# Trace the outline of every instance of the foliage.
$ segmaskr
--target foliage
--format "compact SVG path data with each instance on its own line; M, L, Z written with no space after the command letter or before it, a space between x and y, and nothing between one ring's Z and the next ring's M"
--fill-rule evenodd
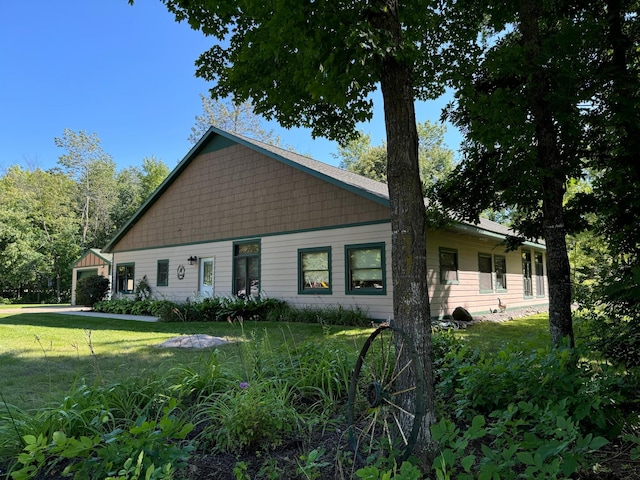
M200 434L200 439L218 451L231 452L239 452L245 449L271 449L280 445L286 437L298 430L301 424L301 418L291 404L291 393L287 384L273 380L267 381L259 381L242 382L210 400L211 404L200 412L209 418L210 422Z
M29 300L37 302L51 299L55 302L59 302L64 298L70 298L71 278L67 273L72 262L76 260L80 250L77 245L78 222L72 207L73 183L59 172L47 172L37 169L33 171L24 171L18 167L11 167L0 180L0 252L0 291L13 292L15 297L22 297L24 290L38 293L38 297Z
M254 297L222 296L196 298L192 301L177 303L166 300L152 300L147 294L145 299L121 298L97 302L93 307L94 311L108 313L157 316L163 322L214 322L273 321L311 323L321 323L325 325L339 325L368 326L371 322L364 311L357 307L353 308L335 307L304 307L298 308L288 305L285 301L261 296Z
M519 346L484 352L474 351L450 339L445 341L437 365L439 404L443 406L441 421L432 427L433 438L439 445L438 455L432 465L437 479L461 478L568 478L592 464L592 454L618 436L633 417L634 406L628 405L638 384L637 378L592 358L587 361L577 361L588 350L546 349L532 350Z
M192 127L189 139L190 143L197 143L210 127L214 126L225 131L254 139L273 145L280 146L280 138L274 135L273 130L265 131L262 127L260 117L254 113L252 104L248 99L238 104L232 100L224 101L220 100L214 101L210 97L200 94L203 110L202 115L196 116L196 124Z
M233 470L237 478L335 478L325 472L336 462L350 470L353 463L341 442L334 460L319 439L343 432L347 385L357 356L357 347L334 341L331 327L323 327L321 336L295 341L293 327L280 336L274 327L269 333L242 335L240 343L202 354L192 366L163 367L113 383L103 380L93 383L78 382L63 401L27 412L8 405L0 410L0 467L14 478L46 478L67 472L80 478L166 478L180 474L190 455L211 455L213 450L226 450L236 462ZM439 383L441 420L431 430L439 446L432 473L411 464L381 466L383 461L352 471L352 478L402 480L431 477L440 478L566 478L596 464L592 457L624 424L627 407L637 416L637 379L598 362L571 362L569 350L504 347L504 353L493 347L484 352L473 350L474 336L457 339L457 332L435 332L433 345ZM176 332L177 325L141 323L145 338L155 329ZM615 440L624 439L637 455L638 437L628 433ZM296 452L276 458L278 445L282 447L296 445ZM246 332L246 325L224 325ZM126 328L124 323L117 325L120 336ZM590 352L578 350L576 357ZM184 324L194 329L198 324Z
M79 280L76 285L76 303L79 305L83 305L93 307L98 302L104 299L108 295L110 284L109 279L100 275L90 275Z
M139 301L142 300L142 301L150 299L152 295L152 291L147 278L145 274L135 287L134 293L135 299Z
M21 301L59 303L70 298L72 279L69 271L85 246L101 246L136 211L146 198L162 181L169 171L165 164L153 158L144 159L142 169L126 169L116 175L115 166L109 155L102 151L97 135L65 130L64 135L56 140L56 144L67 151L59 160L60 167L46 172L39 169L23 170L17 166L9 168L0 180L0 291L3 295L14 297Z
M74 180L77 188L74 200L76 204L76 210L81 220L81 249L99 247L105 243L112 234L113 224L109 214L116 200L113 194L116 189L115 176L115 163L109 154L103 151L96 133L88 134L84 131L76 132L66 128L62 136L54 138L55 145L67 151L59 159L58 163L70 179Z
M386 470L380 470L375 466L369 466L359 469L356 473L356 477L363 480L418 480L423 478L422 474L416 466L405 460L399 467L396 464L392 469Z
M420 175L425 196L430 191L438 180L443 180L453 171L453 152L443 145L446 128L443 124L433 124L428 120L423 123L418 122L417 126L419 143L418 148L418 156ZM350 171L381 182L387 183L387 151L386 144L371 146L371 136L360 131L358 137L351 140L344 145L338 147L338 154L334 156L340 160L340 167Z
M606 439L589 434L583 435L568 415L565 405L549 404L542 409L524 401L517 404L510 404L505 411L494 411L489 422L481 415L475 416L466 430L462 431L452 421L443 419L431 428L434 441L439 443L439 452L432 464L438 480L454 478L464 480L497 478L501 479L532 478L546 479L571 478L582 468L590 465L590 455L608 443ZM469 447L473 444L480 444L480 451L471 454Z
M599 352L603 358L615 365L628 370L640 367L640 322L637 318L610 316L605 312L582 310L581 319L584 323L585 328L586 342L594 352Z
M618 407L625 389L625 378L618 375L614 369L604 364L595 364L591 362L576 362L580 355L568 349L541 349L529 352L520 348L508 347L494 354L477 355L463 351L451 356L451 370L441 373L442 379L440 386L445 397L451 397L448 402L456 416L468 418L474 414L488 415L492 412L506 409L509 404L535 399L536 405L542 408L548 403L559 405L564 402L573 420L589 432L605 435L615 435L620 429L624 419L619 417L620 412Z
M123 169L116 174L117 192L117 200L110 211L110 215L114 225L114 233L124 226L125 224L139 208L151 195L169 174L169 169L165 163L153 156L149 157L145 157L142 161L142 167L131 167Z
M82 386L71 394L59 408L52 407L40 410L33 414L18 411L10 415L14 435L20 435L23 452L16 455L16 463L11 472L11 478L18 480L29 479L42 472L51 473L63 468L62 475L73 474L78 478L103 478L114 475L125 475L132 465L133 459L137 459L139 463L136 468L144 469L151 478L163 478L162 473L183 466L192 448L181 444L194 426L175 414L179 400L164 396L163 385L159 382L149 382L141 392L139 383L134 380L130 383L90 389Z

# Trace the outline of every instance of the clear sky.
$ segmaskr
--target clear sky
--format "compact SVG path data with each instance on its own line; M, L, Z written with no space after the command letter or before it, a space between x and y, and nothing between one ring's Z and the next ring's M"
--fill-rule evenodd
M190 29L186 23L178 24L159 0L137 0L132 7L124 0L0 0L0 174L11 165L47 169L55 166L63 150L55 146L53 137L62 137L65 128L97 134L104 151L112 156L119 169L140 165L145 157L155 156L172 168L183 158L192 146L188 140L196 115L203 113L199 94L206 94L209 87L206 82L195 77L195 61L201 53L208 49L213 41ZM322 139L313 139L305 129L283 130L275 123L264 126L280 136L283 144L293 146L298 152L331 164L338 163L330 154L336 152L336 143ZM379 100L372 122L361 127L373 136L374 145L384 141L382 106ZM443 102L432 102L417 107L417 121L438 121ZM450 125L445 140L449 148L457 150L460 136Z

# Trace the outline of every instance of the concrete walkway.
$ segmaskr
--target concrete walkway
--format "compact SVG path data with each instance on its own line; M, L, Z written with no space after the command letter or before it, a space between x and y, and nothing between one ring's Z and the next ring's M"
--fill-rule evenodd
M68 306L54 306L48 305L46 306L31 306L20 308L0 308L0 316L24 313L50 313L100 318L109 318L127 320L132 320L150 322L157 322L159 318L153 316L131 315L103 313L91 311L88 307Z

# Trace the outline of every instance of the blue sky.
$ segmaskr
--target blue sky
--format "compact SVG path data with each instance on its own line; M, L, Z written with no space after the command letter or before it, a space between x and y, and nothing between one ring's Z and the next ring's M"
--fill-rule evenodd
M155 156L172 168L183 158L192 146L187 139L197 115L203 112L199 94L208 92L208 83L195 77L194 62L213 42L184 24L178 24L159 0L139 0L131 7L126 0L1 0L0 5L0 145L0 174L11 165L47 169L55 166L63 150L55 146L53 137L62 137L65 128L97 134L104 151L112 156L119 169L140 165L145 157ZM323 139L313 139L305 129L284 130L275 124L264 125L280 135L283 144L293 146L298 152L328 163L338 163L330 154L336 152L336 143ZM372 135L375 145L384 140L382 104L378 101L373 121L361 128ZM438 121L443 101L417 105L417 120ZM457 150L460 136L450 125L445 140L450 148Z

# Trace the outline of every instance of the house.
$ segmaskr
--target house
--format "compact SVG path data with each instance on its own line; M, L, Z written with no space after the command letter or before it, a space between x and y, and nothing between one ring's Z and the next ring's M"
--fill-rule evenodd
M89 249L82 255L80 259L76 261L72 267L73 274L72 278L71 305L76 305L76 288L79 280L88 276L95 275L100 275L105 277L111 279L112 269L112 254L103 252L97 249Z
M211 295L263 294L300 306L325 306L360 307L373 319L392 318L391 232L388 190L386 185L292 152L211 127L147 201L102 250L113 255L112 283L114 295L130 295L144 275L155 297L178 301ZM427 252L432 316L444 317L461 305L474 315L498 308L498 298L510 308L548 305L544 243L528 242L519 251L506 252L501 244L510 231L502 225L483 219L479 225L460 223L446 230L427 232Z

